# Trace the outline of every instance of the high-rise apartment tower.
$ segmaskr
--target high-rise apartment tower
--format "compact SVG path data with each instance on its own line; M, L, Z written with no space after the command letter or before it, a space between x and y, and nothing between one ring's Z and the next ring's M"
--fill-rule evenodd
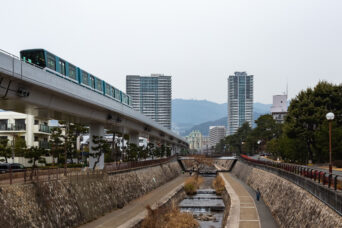
M253 116L253 75L249 75L245 72L235 72L234 75L230 75L228 78L228 135L231 135L235 133L239 127L243 126L243 123L248 122L250 126L252 126Z
M151 76L127 75L126 78L126 93L131 96L133 109L140 112L154 120L159 123L166 128L171 129L171 97L172 93L171 84L171 76L165 76L161 74L151 74Z

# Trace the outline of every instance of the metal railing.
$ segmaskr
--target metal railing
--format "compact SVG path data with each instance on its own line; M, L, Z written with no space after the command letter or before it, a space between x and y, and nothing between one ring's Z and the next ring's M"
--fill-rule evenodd
M50 145L48 141L39 141L39 148L48 149L50 149Z
M25 131L26 129L26 124L1 124L0 127L0 131Z
M140 161L132 162L125 162L117 164L113 163L106 164L104 170L94 170L87 168L66 168L68 169L61 168L35 168L32 172L32 168L28 168L22 171L15 172L10 168L7 173L0 174L0 185L34 182L39 181L47 181L58 180L64 178L72 178L77 181L95 177L102 176L107 173L114 173L120 171L128 171L133 169L142 168L150 166L154 166L164 164L176 159L176 155L171 156L171 157L153 160Z
M50 133L51 131L51 127L47 125L41 124L39 126L39 131L41 132Z
M290 181L295 184L301 187L329 206L339 214L342 215L342 178L341 176L313 169L314 168L305 167L298 165L282 163L275 162L271 161L259 160L253 159L245 155L241 155L241 161L245 162L249 165L271 172Z
M31 167L22 171L14 172L10 168L8 173L0 174L0 185L15 184L23 184L33 182L54 181L67 178L72 179L77 181L92 178L96 176L97 179L100 175L102 176L106 173L102 170L92 170L90 169L82 170L82 168L66 168L68 169L60 168L35 168L34 171Z

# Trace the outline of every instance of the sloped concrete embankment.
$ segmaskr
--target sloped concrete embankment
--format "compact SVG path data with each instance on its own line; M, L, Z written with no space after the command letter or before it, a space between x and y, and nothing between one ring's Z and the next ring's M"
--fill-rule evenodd
M278 176L266 171L248 166L247 164L241 162L237 162L232 171L234 175L246 183L254 189L259 188L263 199L265 203L269 208L280 227L342 227L342 217L321 201L308 192L296 185Z
M93 178L74 179L70 178L63 180L4 186L0 187L0 227L73 227L93 220L116 208L122 208L126 203L147 193L179 175L182 171L176 161L165 164L113 175L104 175Z

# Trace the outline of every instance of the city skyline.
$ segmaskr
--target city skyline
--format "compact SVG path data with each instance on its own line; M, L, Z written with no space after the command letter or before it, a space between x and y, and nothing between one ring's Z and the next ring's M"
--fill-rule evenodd
M30 48L44 48L87 70L97 76L122 90L125 88L125 75L134 74L144 75L155 72L163 72L168 75L173 75L173 97L199 100L206 99L220 104L226 101L226 86L224 82L230 72L243 71L252 72L259 80L255 84L255 102L272 104L272 95L284 92L288 83L289 89L289 99L293 98L299 91L317 84L319 80L326 80L333 83L340 83L342 71L339 61L342 57L342 48L339 42L342 38L342 17L339 13L342 6L342 1L308 1L240 1L236 2L216 1L212 3L201 1L171 1L162 3L157 1L133 2L119 1L100 4L88 1L63 2L69 6L66 10L63 3L39 1L15 1L4 1L1 17L4 31L12 31L1 38L2 49L18 56L20 50ZM31 21L39 21L40 29ZM9 21L13 11L17 16ZM54 37L54 43L46 37ZM47 17L50 20L40 20Z

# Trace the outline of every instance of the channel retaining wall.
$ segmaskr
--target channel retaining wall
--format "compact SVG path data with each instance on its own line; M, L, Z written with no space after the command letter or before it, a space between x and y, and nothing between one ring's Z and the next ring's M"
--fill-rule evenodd
M259 188L263 199L265 203L269 208L275 219L280 226L285 228L292 227L318 227L333 228L342 227L342 217L324 203L305 190L293 183L272 173L256 168L250 166L240 161L238 161L233 168L232 173L241 180L246 183L254 189Z
M73 227L77 226L95 219L117 208L121 208L130 201L141 196L178 176L181 172L179 165L176 161L165 164L112 175L106 174L78 180L70 178L61 180L32 183L1 186L0 189L0 227Z

